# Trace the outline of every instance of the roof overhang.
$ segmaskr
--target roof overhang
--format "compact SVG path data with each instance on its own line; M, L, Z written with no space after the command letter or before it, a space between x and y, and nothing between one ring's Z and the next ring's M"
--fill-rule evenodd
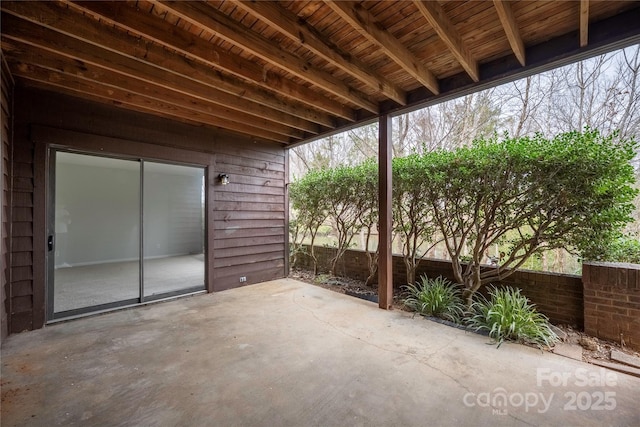
M53 2L2 2L2 51L16 82L190 123L250 136L257 141L277 142L288 148L374 121L380 116L400 114L640 42L640 2L628 1L418 1L321 2L317 1L133 1L89 2L64 0Z

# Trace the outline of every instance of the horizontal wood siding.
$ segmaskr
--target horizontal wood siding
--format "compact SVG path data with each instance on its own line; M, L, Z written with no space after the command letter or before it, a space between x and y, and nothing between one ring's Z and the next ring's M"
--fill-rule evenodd
M11 313L11 294L8 285L10 283L11 263L10 221L11 217L10 189L11 185L11 161L10 157L12 132L12 115L13 81L3 56L0 52L1 70L0 74L1 80L1 90L0 111L1 115L0 128L1 132L0 149L1 210L0 217L1 228L0 245L1 280L0 291L0 343L9 333L8 317L7 313ZM16 259L16 263L24 265L27 260L22 259ZM30 211L19 211L18 215L29 215Z
M206 239L208 248L207 269L208 291L217 291L285 276L286 234L285 176L286 164L285 150L280 144L260 142L208 128L194 126L31 88L16 87L16 115L14 145L13 215L11 249L11 294L13 298L12 332L37 328L44 324L46 215L46 155L49 144L77 150L192 164L208 167L207 220L209 234ZM221 172L229 175L231 183L223 187L217 178Z
M216 285L225 289L242 285L239 277L246 277L246 283L254 283L267 279L276 271L285 276L285 242L286 238L284 185L285 181L285 150L279 152L267 151L261 146L250 149L240 148L233 154L217 154L216 159L217 169L230 175L229 185L219 187L215 194L214 211L214 224L217 231L215 245L216 266L214 276Z

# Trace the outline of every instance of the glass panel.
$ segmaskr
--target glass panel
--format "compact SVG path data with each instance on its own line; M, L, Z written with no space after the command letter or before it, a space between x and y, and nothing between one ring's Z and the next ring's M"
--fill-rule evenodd
M56 157L55 204L54 313L139 298L139 292L140 170L140 162L69 153L57 152Z
M173 165L144 161L143 202L144 282L144 297L156 296L183 290L204 289L204 168Z

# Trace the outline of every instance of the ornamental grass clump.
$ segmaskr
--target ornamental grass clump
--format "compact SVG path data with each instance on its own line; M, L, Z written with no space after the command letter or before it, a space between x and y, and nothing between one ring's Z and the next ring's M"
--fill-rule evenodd
M557 335L551 330L547 317L537 311L534 304L530 303L527 297L521 294L520 290L508 287L498 289L494 287L489 290L490 299L480 296L472 305L472 315L468 320L469 325L477 331L487 331L490 337L498 343L498 347L505 341L521 342L543 346L551 347L558 339Z
M418 313L425 315L432 316L459 323L464 313L465 307L463 301L461 292L456 286L446 279L442 277L431 279L423 275L418 283L405 285L403 288L407 291L409 295L404 301L405 306Z

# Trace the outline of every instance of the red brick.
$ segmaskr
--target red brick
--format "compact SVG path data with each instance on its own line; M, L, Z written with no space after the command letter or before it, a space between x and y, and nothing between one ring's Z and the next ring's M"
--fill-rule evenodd
M598 310L598 306L594 303L587 301L585 301L584 304L584 308L585 316L588 314L595 315L595 312L596 314Z
M640 289L640 271L636 269L630 269L627 271L628 277L628 289Z
M585 286L586 288L591 281L590 279L593 268L592 264L587 263L583 263L582 268L582 279Z
M610 333L600 332L596 334L596 337L605 340L616 342L620 342L620 335L617 333Z
M598 317L593 315L587 314L586 313L584 317L585 325L588 323L590 324L588 325L596 325L598 321Z
M592 312L597 318L598 316L599 321L604 321L606 322L611 321L612 317L612 313L608 312L600 311L594 311L596 312Z
M585 297L590 296L591 298L591 296L595 297L596 295L596 291L594 290L584 288L583 293Z
M612 305L612 299L606 298L594 297L587 298L585 298L585 304L589 303L601 305L608 306Z
M630 323L632 320L632 319L628 314L617 313L619 314L613 314L612 319L615 322L621 323L620 322L626 323Z
M629 321L631 324L635 324L640 330L640 310L636 310L630 309L628 315Z
M627 298L628 301L636 304L640 305L640 295L636 296L637 295L628 295Z
M640 310L640 306L638 304L629 302L622 300L618 300L613 302L613 306L618 307L625 308L633 310L636 309Z
M620 331L618 327L615 325L598 325L597 330L597 337L601 338L612 339L617 339L619 336Z

